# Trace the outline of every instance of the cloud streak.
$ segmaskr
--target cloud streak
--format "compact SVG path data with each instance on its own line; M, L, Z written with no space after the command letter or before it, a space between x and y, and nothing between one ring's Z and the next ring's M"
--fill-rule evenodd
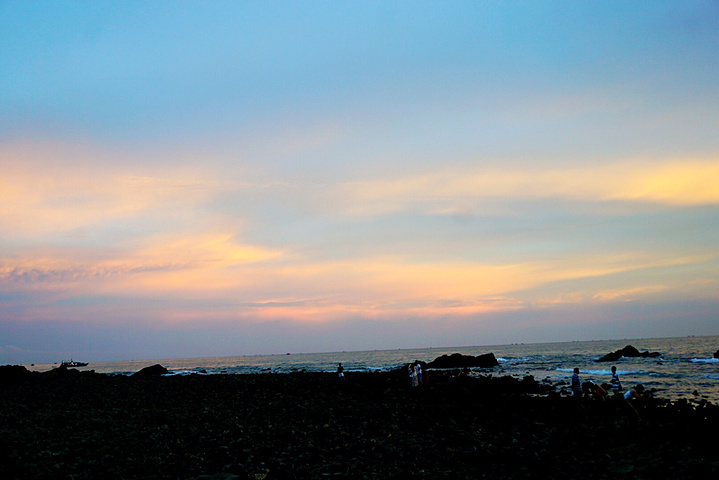
M443 169L415 176L344 183L337 186L332 194L339 202L344 199L348 214L358 215L376 215L416 209L424 213L452 212L450 205L474 199L505 199L513 201L520 199L559 199L567 201L599 202L620 201L669 206L690 206L713 205L719 203L719 185L714 179L719 178L719 161L680 161L642 161L620 162L590 167L584 166L570 166L559 169L539 166L510 167L505 169L489 169L478 167Z

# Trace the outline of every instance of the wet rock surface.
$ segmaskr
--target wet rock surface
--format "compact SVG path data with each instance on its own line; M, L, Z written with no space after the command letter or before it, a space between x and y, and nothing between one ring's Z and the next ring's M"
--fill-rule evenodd
M514 478L597 479L678 479L715 478L719 470L719 450L705 439L714 437L719 425L719 408L709 402L671 402L649 398L637 405L642 421L637 423L619 400L594 401L566 398L529 377L522 379L431 370L430 382L418 388L408 387L405 376L393 372L349 373L341 383L334 374L305 373L287 374L157 376L134 377L93 374L33 374L18 382L0 384L0 479L59 478L78 479L296 479L337 478L510 479Z

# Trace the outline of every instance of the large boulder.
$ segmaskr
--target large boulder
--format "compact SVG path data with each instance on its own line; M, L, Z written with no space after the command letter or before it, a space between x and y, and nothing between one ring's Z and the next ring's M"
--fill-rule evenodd
M719 360L719 350L716 350L718 351L714 353L713 358L718 358Z
M428 363L426 367L433 368L491 368L499 365L494 353L489 353L477 356L465 355L455 353L450 355L443 355Z
M156 364L151 366L146 367L133 374L132 373L132 377L151 377L163 375L170 373L167 369L159 364Z
M609 353L598 359L597 362L612 362L618 360L623 357L635 357L654 358L662 355L658 352L651 352L647 351L641 352L637 349L631 345L627 345L627 346L614 352Z
M56 379L77 378L79 377L84 378L91 377L99 374L96 374L95 370L87 370L81 371L75 368L69 368L65 365L61 365L51 369L51 370L37 374L42 378L49 379Z

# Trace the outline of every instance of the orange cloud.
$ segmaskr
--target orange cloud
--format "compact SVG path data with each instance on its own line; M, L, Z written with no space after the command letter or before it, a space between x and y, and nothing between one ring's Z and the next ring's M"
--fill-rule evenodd
M620 182L615 182L617 186L615 191L609 193L607 197L652 202L671 205L689 206L696 205L715 204L719 203L719 161L713 162L688 162L661 164L655 166L647 165L630 175Z
M703 262L704 258L678 258L666 260L647 258L633 258L629 255L590 259L569 258L556 261L508 265L434 263L416 264L405 258L378 257L339 262L258 265L242 271L249 274L254 282L244 286L247 301L237 311L250 312L257 319L290 318L300 321L327 321L355 314L365 317L390 318L394 316L467 315L492 311L522 308L527 302L547 304L548 300L538 300L535 291L555 282L602 277L647 269ZM589 294L580 291L574 298L575 303L607 301L631 294L636 297L657 293L659 288L639 287L631 291L605 290ZM581 261L585 263L579 267L575 266Z
M0 259L0 280L9 288L92 293L104 292L109 295L121 295L133 292L140 294L156 294L164 292L194 291L201 292L208 289L235 287L234 273L223 270L229 267L265 261L279 256L281 252L257 246L233 243L230 235L221 234L217 235L206 234L177 238L167 238L153 239L148 245L130 252L110 254L106 252L93 255L85 249L81 251L71 249L55 250L48 249L27 251L9 258Z
M219 316L248 315L258 319L293 318L303 321L327 321L340 316L461 315L520 308L527 303L618 301L658 294L678 287L672 283L612 284L593 290L570 286L560 297L541 290L555 282L608 277L638 270L709 262L708 257L627 255L544 258L533 262L484 263L472 261L443 262L402 256L366 256L333 261L292 255L292 246L282 249L244 243L231 235L234 219L221 218L210 228L188 220L201 218L202 206L219 191L245 188L199 171L176 169L162 176L140 169L131 173L93 167L86 157L81 166L52 163L41 169L42 161L23 162L23 154L15 152L13 161L0 165L0 229L17 239L29 238L44 248L19 247L0 260L0 284L5 291L47 292L53 299L95 295L132 298L197 299L217 300ZM450 213L453 206L467 199L519 199L554 198L592 202L621 201L687 206L719 203L719 161L668 161L652 163L637 161L590 167L472 170L443 169L418 175L339 184L330 192L331 202L350 214L372 215L411 209L433 213ZM166 234L144 231L128 239L113 239L112 246L53 247L42 241L42 235L113 222L134 215L148 223L177 215L183 219ZM186 314L167 312L168 318L183 318ZM34 155L56 156L50 151ZM70 158L66 151L59 158Z
M49 293L50 299L81 297L149 298L153 299L209 302L187 311L170 309L161 316L169 321L205 318L250 318L260 322L280 318L303 322L324 322L355 315L370 318L468 316L492 311L521 309L528 305L576 304L625 301L644 298L676 290L681 280L667 280L661 284L638 284L616 279L618 275L648 270L702 264L712 260L705 257L652 258L646 255L621 255L601 257L560 258L535 262L496 265L479 263L417 262L411 258L382 256L329 262L291 256L264 247L235 243L230 236L217 234L177 238L159 238L142 247L111 258L89 258L85 255L36 255L32 252L0 262L0 283L6 291L30 290ZM612 277L610 283L599 280L600 288L590 290L585 283L567 286L567 281L605 278Z
M331 194L339 205L347 205L346 210L349 214L364 215L375 215L411 209L435 213L469 199L496 198L514 200L525 198L555 198L598 202L618 200L680 206L719 204L719 160L698 161L676 160L652 162L640 161L614 163L600 166L555 168L537 167L496 169L470 168L454 168L399 178L340 183Z
M232 183L217 179L198 168L177 167L160 175L149 172L149 167L136 167L132 171L106 164L107 160L93 161L102 154L82 148L29 146L0 147L0 156L3 160L0 170L0 227L18 237L57 233L142 215L167 215L168 210L176 217L196 215L196 206L201 205L219 192L238 187ZM147 170L148 174L137 174Z

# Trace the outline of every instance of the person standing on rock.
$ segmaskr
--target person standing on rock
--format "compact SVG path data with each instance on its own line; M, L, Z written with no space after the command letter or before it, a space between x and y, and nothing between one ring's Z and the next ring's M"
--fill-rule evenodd
M339 380L343 380L345 379L343 371L344 370L342 365L340 362L337 369Z
M582 387L579 376L580 371L579 368L575 367L573 373L571 380L571 388L574 398L579 399L581 398L583 392Z
M410 363L409 368L411 379L411 383L412 387L417 387L418 385L418 379L416 365Z
M611 367L612 377L610 381L612 392L614 394L616 394L622 390L621 382L620 381L617 373L617 369L615 365Z
M421 364L418 360L416 363L416 370L418 382L418 385L422 385L423 381Z

